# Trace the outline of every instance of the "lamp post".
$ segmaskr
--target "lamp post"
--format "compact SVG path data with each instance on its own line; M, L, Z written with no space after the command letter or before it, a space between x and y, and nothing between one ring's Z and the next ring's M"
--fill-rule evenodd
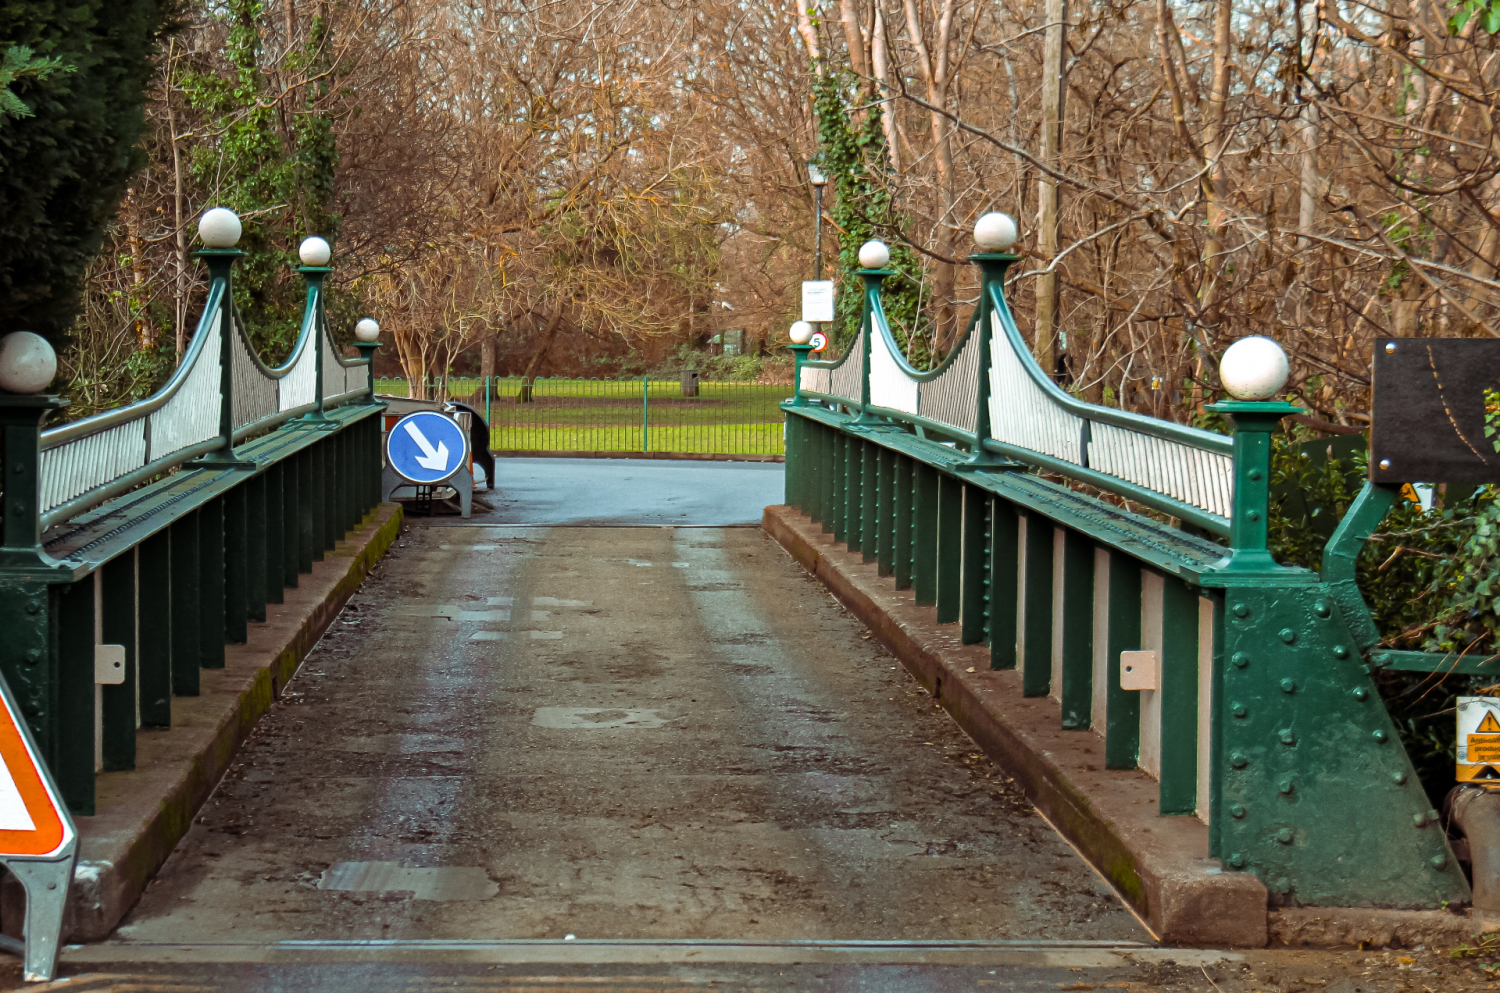
M827 177L815 162L810 160L807 164L809 180L813 186L815 194L815 267L814 280L821 280L822 253L821 246L822 237L821 233L822 203L823 190L827 183Z

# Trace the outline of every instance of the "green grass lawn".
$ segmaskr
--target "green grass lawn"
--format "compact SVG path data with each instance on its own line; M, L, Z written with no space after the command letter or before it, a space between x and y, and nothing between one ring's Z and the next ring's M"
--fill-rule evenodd
M790 395L790 386L731 382L700 382L698 397L683 398L678 381L651 381L644 405L642 380L536 380L531 402L519 403L520 379L491 380L487 403L482 379L450 379L448 394L490 414L491 447L498 450L639 451L643 450L643 412L649 420L649 451L731 454L783 454L784 448L780 403ZM408 383L400 380L377 380L376 392L406 396Z

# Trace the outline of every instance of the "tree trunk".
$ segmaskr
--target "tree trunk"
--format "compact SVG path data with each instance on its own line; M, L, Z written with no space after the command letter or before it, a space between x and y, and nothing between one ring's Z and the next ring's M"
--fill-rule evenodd
M546 327L522 375L522 382L517 397L518 402L525 403L532 402L534 380L542 362L547 353L559 327L568 298L560 295L555 302Z
M482 378L487 379L496 375L496 364L498 340L498 333L490 332L481 340L480 347L481 354L480 365L480 374Z
M1232 13L1232 0L1218 0L1216 12L1212 87L1209 100L1207 133L1204 145L1209 181L1205 188L1208 228L1204 251L1204 276L1200 298L1204 313L1209 321L1216 322L1214 311L1220 291L1221 256L1224 249L1223 239L1228 216L1223 204L1227 192L1222 153L1227 140L1226 113L1231 73Z
M1042 91L1040 159L1051 169L1059 169L1063 127L1067 0L1046 0ZM1060 309L1058 276L1055 271L1041 275L1036 282L1036 310L1034 348L1037 361L1049 376L1055 374ZM1050 265L1055 259L1060 247L1060 201L1058 184L1051 176L1040 174L1038 189L1038 253L1042 261Z

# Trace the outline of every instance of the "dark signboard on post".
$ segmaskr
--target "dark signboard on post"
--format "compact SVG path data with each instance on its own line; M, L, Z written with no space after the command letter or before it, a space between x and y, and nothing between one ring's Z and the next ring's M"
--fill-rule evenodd
M1378 338L1375 343L1372 424L1370 451L1370 479L1376 483L1430 482L1500 483L1500 339Z

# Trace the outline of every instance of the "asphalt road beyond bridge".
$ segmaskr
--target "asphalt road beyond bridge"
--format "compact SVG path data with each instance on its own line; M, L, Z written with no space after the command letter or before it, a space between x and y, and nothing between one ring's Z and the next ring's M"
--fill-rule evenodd
M1160 949L1124 905L863 628L757 527L659 526L660 496L687 467L699 488L687 523L741 524L755 520L780 467L538 461L504 467L527 475L530 494L471 521L411 518L391 552L303 665L164 868L110 942L67 949L62 962L67 989L256 990L879 990L1161 988L1252 990L1245 953ZM573 526L567 504L604 495L641 510L649 527Z

